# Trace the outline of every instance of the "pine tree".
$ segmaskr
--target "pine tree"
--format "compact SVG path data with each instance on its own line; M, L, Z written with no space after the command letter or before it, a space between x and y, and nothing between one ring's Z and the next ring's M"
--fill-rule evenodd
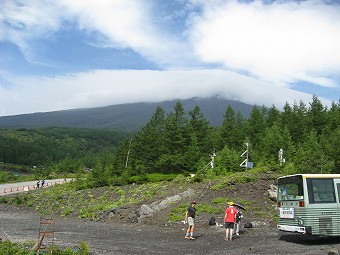
M145 169L142 171L151 172L156 170L154 166L164 152L164 148L163 139L164 130L165 114L164 109L158 106L155 111L149 122L138 132L134 138L132 143L131 154L130 160L133 168Z
M181 102L177 101L174 107L174 111L169 113L165 120L163 140L165 145L163 153L157 165L161 170L163 172L178 172L184 170L185 160L184 156L189 144L190 135L187 128L188 126L188 121L185 115L185 111L183 106Z
M330 173L334 167L334 164L324 152L318 141L317 135L316 131L312 130L306 141L300 146L296 153L294 160L295 166L298 173Z
M269 110L267 116L266 122L268 127L272 127L273 126L275 122L277 122L281 120L281 114L279 110L273 105L272 106Z
M194 133L197 140L197 144L199 149L199 154L209 153L212 149L213 145L210 139L211 129L209 126L209 122L205 117L199 106L196 105L193 110L190 110L189 113L190 118L189 121L189 125L188 130L190 133ZM190 140L192 141L192 136Z
M306 120L307 110L306 106L301 100L298 106L295 102L293 108L293 110L291 114L291 122L289 126L290 133L294 140L297 144L303 141L304 141L305 137L304 138L307 128L307 124Z
M254 106L252 110L249 118L247 122L247 136L249 136L250 140L250 142L254 148L257 148L259 145L264 133L266 129L265 115L264 114L263 108L259 108L258 106Z
M326 110L327 110L322 104L320 100L314 95L310 104L310 106L307 112L307 123L309 128L312 128L316 130L318 136L319 135L323 132L323 130L326 126Z
M220 148L224 148L222 147L227 146L230 148L234 148L236 147L238 143L237 128L237 124L236 119L235 112L231 105L230 106L229 104L223 117L224 117L222 125L220 129L220 134L222 145L221 143Z

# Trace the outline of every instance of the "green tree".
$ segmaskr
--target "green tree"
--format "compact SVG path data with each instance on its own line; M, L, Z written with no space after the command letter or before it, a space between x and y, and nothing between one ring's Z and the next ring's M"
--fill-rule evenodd
M306 133L307 127L306 119L307 109L305 104L301 101L300 102L298 106L295 102L293 108L291 115L291 122L289 126L289 130L291 135L294 139L294 142L298 144L299 143L303 141L304 141Z
M238 152L225 146L217 155L215 161L215 171L217 175L223 175L227 173L227 172L231 172L240 171L241 169L239 165L240 165L240 156Z
M188 124L189 124L188 130L189 134L194 133L197 140L197 144L199 149L198 152L200 156L203 152L203 154L208 153L213 149L213 145L210 139L211 137L211 129L209 126L209 122L205 117L199 106L196 105L193 109L189 111L189 116L190 116ZM193 142L193 139L191 135L190 137L190 141ZM191 146L193 145L191 142Z
M250 142L254 148L257 148L260 144L261 139L266 129L265 116L263 108L262 109L257 106L254 106L252 110L249 118L247 122L247 135L250 139Z
M339 144L340 138L340 127L339 127L331 133L327 133L320 136L320 143L322 150L326 156L327 155L333 162L334 168L332 169L332 173L340 173L340 148Z
M155 164L159 159L163 153L164 147L163 140L164 128L165 114L164 109L159 106L156 109L156 110L150 120L136 135L131 144L132 144L130 152L130 165L134 168L138 165L140 170L142 165L147 172L152 172L156 170L154 167Z
M184 157L184 168L188 171L192 173L196 172L198 167L198 165L201 155L199 144L198 140L196 136L196 133L192 133L191 138L191 142L189 146L188 145L188 150L185 152Z
M238 137L237 132L238 132L237 128L238 128L236 120L235 112L231 105L230 106L229 104L223 117L224 117L222 125L220 129L221 144L220 148L222 148L226 146L230 148L234 148L237 147L238 143Z
M281 130L277 121L271 127L267 129L264 136L261 140L261 149L260 158L257 158L256 161L262 161L262 163L269 163L273 165L277 164L278 162L278 154L280 149L283 149L286 153L287 149L288 151L292 149L292 145L290 136L287 129L286 128L286 132L282 131Z
M312 130L306 141L299 147L296 153L294 160L295 165L298 173L330 173L334 167L334 162L326 155L324 153L318 141L317 136L317 131Z
M326 119L327 121L326 114L326 109L322 104L320 100L314 95L310 104L310 106L307 112L307 123L309 127L315 129L317 133L317 135L320 135L323 131L323 130L326 126Z
M185 164L185 159L184 155L189 144L188 140L190 137L189 132L187 132L188 122L183 105L180 101L177 101L174 107L174 111L170 112L165 120L163 140L165 145L163 153L157 165L162 172L177 172L182 171Z
M340 125L340 99L339 102L337 104L334 102L332 102L332 104L328 112L327 113L327 128L326 126L327 132L331 132L337 129Z
M273 105L272 106L268 111L266 122L268 127L272 127L274 124L275 123L281 120L281 114L279 110Z

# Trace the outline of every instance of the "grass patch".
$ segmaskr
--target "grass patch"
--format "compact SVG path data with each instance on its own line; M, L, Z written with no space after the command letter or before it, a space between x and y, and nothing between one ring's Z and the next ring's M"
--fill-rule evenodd
M222 206L217 206L206 203L201 203L196 206L197 211L196 213L198 216L203 213L214 214L220 214L224 212L224 210ZM185 214L189 206L188 204L182 204L177 207L172 209L169 214L170 221L177 221L184 220L185 216Z
M146 176L146 180L150 182L156 182L167 181L171 181L175 179L178 175L176 174L167 174L157 173L153 173L151 174L147 174Z
M4 203L12 205L32 207L42 215L51 215L52 213L63 217L71 215L82 218L87 218L93 221L99 220L99 215L104 211L123 206L127 206L142 201L149 199L157 195L163 194L167 189L169 182L147 183L146 184L117 187L105 187L78 191L75 183L69 183L62 185L56 185L49 188L36 190L26 193L21 193L14 196L0 197L0 203Z
M2 241L1 243L0 241L0 254L9 255L33 255L38 254L30 249L34 246L35 242L24 242L22 243L6 241ZM81 242L79 246L80 247L69 247L61 248L57 246L56 246L52 249L52 253L56 255L86 255L90 254L90 251L87 244L85 242Z
M186 211L188 207L188 205L186 204L182 204L177 207L172 209L169 214L170 220L171 221L177 221L184 220Z
M243 183L256 182L258 177L254 174L249 173L245 172L236 172L224 177L219 176L219 178L214 180L216 182L211 188L211 189L216 191L224 189L227 189L239 183Z

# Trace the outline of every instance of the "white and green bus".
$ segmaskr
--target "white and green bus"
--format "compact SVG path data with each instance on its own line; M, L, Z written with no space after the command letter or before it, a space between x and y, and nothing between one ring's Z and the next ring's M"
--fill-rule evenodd
M340 236L340 174L297 174L278 178L278 187L277 206L279 211L279 215L277 228L282 231L293 232L321 236Z

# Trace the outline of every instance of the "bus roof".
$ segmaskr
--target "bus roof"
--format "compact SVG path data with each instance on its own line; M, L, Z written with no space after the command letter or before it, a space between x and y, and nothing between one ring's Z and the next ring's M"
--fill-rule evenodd
M303 178L340 178L340 174L296 174L292 175L289 175L280 177L277 179L292 177L297 176L301 176Z

